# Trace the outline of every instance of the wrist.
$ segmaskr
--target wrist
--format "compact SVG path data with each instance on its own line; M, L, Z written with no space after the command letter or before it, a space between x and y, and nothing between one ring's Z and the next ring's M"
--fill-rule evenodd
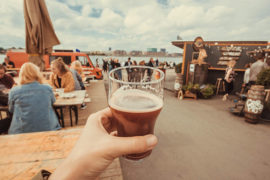
M97 162L92 158L90 157L86 159L85 157L78 157L77 155L73 158L72 154L64 160L64 161L55 171L50 177L49 180L72 180L76 179L83 180L96 179L100 173L98 171L94 172L92 171L96 168L94 166L93 168L93 164L91 165L87 159L92 159L94 163L95 162Z
M85 168L80 166L82 165L77 163L79 162L73 161L67 158L61 165L57 167L57 168L54 172L50 177L49 180L60 180L58 179L65 180L80 179L84 179L80 177L83 173L79 171L85 170L83 169Z

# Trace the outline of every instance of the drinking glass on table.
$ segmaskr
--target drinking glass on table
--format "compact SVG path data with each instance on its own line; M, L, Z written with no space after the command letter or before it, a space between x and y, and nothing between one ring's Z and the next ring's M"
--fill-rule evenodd
M110 108L112 112L114 123L116 123L117 131L117 135L121 137L140 136L154 133L154 126L157 118L163 106L163 96L164 74L161 70L155 68L144 66L127 66L125 67L120 67L110 71L109 76L109 93L108 100ZM151 154L151 150L146 152L138 154L129 154L124 156L125 158L133 160L139 160ZM119 73L122 73L122 80L117 79Z

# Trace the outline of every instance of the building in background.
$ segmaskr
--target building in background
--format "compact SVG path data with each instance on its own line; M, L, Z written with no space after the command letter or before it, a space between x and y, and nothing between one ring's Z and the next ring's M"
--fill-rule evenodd
M161 48L160 51L161 52L162 52L166 53L166 49L165 48Z
M147 52L157 52L157 48L147 48Z
M157 56L157 48L147 48L147 52L144 54L147 56Z
M126 56L127 54L128 53L124 50L117 50L113 51L112 55L113 53L113 56Z
M130 51L129 54L131 56L143 56L143 52L142 51L132 50L134 51Z

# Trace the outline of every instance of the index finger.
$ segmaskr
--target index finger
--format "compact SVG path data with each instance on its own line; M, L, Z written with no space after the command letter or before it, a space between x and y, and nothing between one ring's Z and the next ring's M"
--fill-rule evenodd
M109 107L106 108L98 112L99 113L100 113L109 118L110 118L114 117L112 115L112 113Z

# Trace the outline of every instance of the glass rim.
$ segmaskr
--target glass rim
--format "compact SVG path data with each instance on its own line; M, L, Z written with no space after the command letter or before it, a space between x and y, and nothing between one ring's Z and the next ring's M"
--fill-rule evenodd
M148 66L139 66L135 65L137 66L127 66L119 67L114 69L109 72L109 80L124 84L139 85L154 84L159 83L164 80L165 76L164 72L157 68L152 67ZM142 68L155 70L159 72L160 74L160 79L156 80L152 80L147 82L129 82L121 80L116 79L110 75L113 75L111 74L118 70L123 69L127 69L128 67L133 68Z

